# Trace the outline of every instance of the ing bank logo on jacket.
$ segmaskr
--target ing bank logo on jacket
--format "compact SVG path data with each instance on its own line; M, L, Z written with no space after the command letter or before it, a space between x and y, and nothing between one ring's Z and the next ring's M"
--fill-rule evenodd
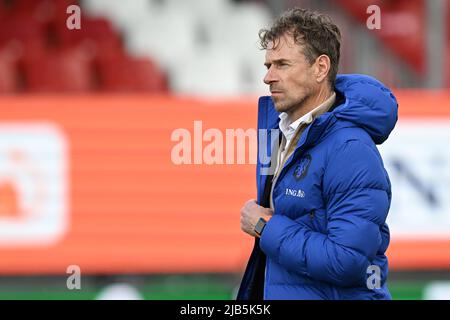
M301 189L294 189L286 188L285 191L285 195L295 197L304 198L305 196L305 192Z
M294 176L297 181L302 179L306 176L312 159L311 156L312 155L306 154L300 161L294 171Z

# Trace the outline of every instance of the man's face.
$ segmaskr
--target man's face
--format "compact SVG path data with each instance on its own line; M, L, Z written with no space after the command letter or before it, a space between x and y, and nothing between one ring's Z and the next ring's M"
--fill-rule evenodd
M317 84L313 72L313 67L308 62L302 51L302 46L294 43L293 35L285 34L276 41L276 47L270 46L266 49L265 64L268 70L263 82L270 86L270 91L277 111L292 113L306 101L313 96L317 88Z

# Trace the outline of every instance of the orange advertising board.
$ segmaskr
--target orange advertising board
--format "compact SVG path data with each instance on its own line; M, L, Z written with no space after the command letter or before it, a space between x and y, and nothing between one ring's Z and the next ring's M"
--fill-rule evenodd
M256 197L255 170L247 147L245 153L245 164L239 163L238 154L229 154L226 129L256 129L256 98L217 100L205 100L156 96L101 95L97 96L21 96L0 98L0 149L3 159L0 164L0 274L24 274L65 273L68 265L77 265L86 273L242 272L254 241L240 230L239 211L246 200ZM394 238L388 251L392 268L450 267L450 239L398 239ZM400 118L450 117L450 93L399 92ZM190 133L191 151L189 155L178 152L176 138ZM217 149L206 151L212 140L204 135L208 129L215 129L209 133L223 133L222 141L215 140ZM191 160L191 164L176 164L180 157ZM205 153L217 161L213 164L204 157Z

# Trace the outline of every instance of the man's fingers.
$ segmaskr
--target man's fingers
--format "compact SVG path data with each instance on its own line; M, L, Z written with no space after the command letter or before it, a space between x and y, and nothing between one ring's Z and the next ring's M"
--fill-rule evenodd
M250 208L256 204L256 201L253 199L249 199L251 200L246 201L244 205L240 210L241 214L241 216L245 214L248 210Z
M245 206L249 205L256 204L256 200L255 199L252 199L248 200L245 204Z

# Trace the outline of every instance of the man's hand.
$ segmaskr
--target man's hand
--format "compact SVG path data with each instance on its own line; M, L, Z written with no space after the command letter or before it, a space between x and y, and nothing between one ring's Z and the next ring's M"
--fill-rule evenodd
M241 229L248 234L252 236L257 237L257 235L254 231L255 226L259 219L262 218L268 221L271 217L273 213L272 209L263 207L258 205L253 198L245 203L241 210L241 220L240 218L241 225Z

